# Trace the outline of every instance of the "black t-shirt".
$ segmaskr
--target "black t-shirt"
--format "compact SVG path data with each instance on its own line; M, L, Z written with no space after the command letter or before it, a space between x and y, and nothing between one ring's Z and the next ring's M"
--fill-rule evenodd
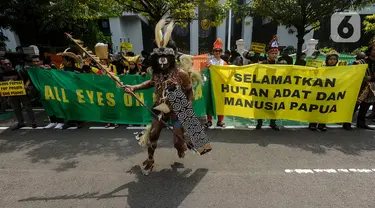
M286 64L292 65L293 63L293 58L289 56L281 56L278 60L279 63L281 61L284 60L288 63Z
M1 81L19 80L21 80L20 74L15 70L10 70L12 71L3 71L0 76L1 77Z

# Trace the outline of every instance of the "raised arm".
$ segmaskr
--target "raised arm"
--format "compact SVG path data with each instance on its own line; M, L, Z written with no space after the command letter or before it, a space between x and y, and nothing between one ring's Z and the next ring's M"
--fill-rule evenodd
M179 71L179 75L180 77L182 82L181 84L187 98L189 102L193 102L194 97L193 94L192 83L190 77L188 73L182 70Z

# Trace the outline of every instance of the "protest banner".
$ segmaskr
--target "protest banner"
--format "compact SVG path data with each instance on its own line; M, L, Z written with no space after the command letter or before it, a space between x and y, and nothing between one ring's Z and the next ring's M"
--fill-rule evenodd
M15 96L26 95L25 86L24 88L24 83L21 79L21 81L4 81L0 82L0 95L3 97L11 96Z
M34 68L29 70L29 74L34 84L41 94L41 101L48 115L53 115L70 120L75 120L101 122L108 122L120 124L150 124L152 117L149 112L138 102L132 97L121 89L117 88L115 84L109 77L101 75L85 74L79 74L55 70L49 70ZM204 95L204 88L200 85L194 87L194 98L193 107L198 117L206 115ZM120 80L125 84L133 85L141 83L151 78L150 76L130 75L120 76ZM136 91L135 93L147 106L151 108L153 104L153 95L154 89Z
M219 115L235 116L248 118L267 119L283 119L307 122L329 123L346 122L351 122L354 107L367 65L324 67L317 69L302 66L284 65L269 65L255 64L257 65L240 66L210 66L210 72L212 81L212 88L214 99L214 108Z
M308 58L310 59L306 59L306 66L318 68L323 66L324 62L320 60L314 59Z
M257 53L263 53L265 52L266 44L254 42L252 42L251 45L251 51L253 51Z

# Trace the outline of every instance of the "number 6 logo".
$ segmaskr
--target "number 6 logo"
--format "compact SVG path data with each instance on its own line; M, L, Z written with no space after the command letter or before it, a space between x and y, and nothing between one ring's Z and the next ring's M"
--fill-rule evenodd
M359 14L355 12L337 12L339 13L334 13L331 17L331 38L334 42L343 43L353 43L359 41L361 36L361 19Z

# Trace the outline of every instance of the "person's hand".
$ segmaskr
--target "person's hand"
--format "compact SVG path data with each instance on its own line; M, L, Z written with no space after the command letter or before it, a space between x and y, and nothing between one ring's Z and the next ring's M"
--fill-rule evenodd
M371 76L367 76L366 79L368 81L372 80L371 79Z
M148 73L145 72L142 72L141 75L144 76Z
M207 65L208 69L211 65L211 63L208 63Z
M122 85L122 89L123 89L127 92L133 92L135 90L133 86L128 85L124 85L123 87Z
M29 85L25 85L24 88L27 90L29 87Z

